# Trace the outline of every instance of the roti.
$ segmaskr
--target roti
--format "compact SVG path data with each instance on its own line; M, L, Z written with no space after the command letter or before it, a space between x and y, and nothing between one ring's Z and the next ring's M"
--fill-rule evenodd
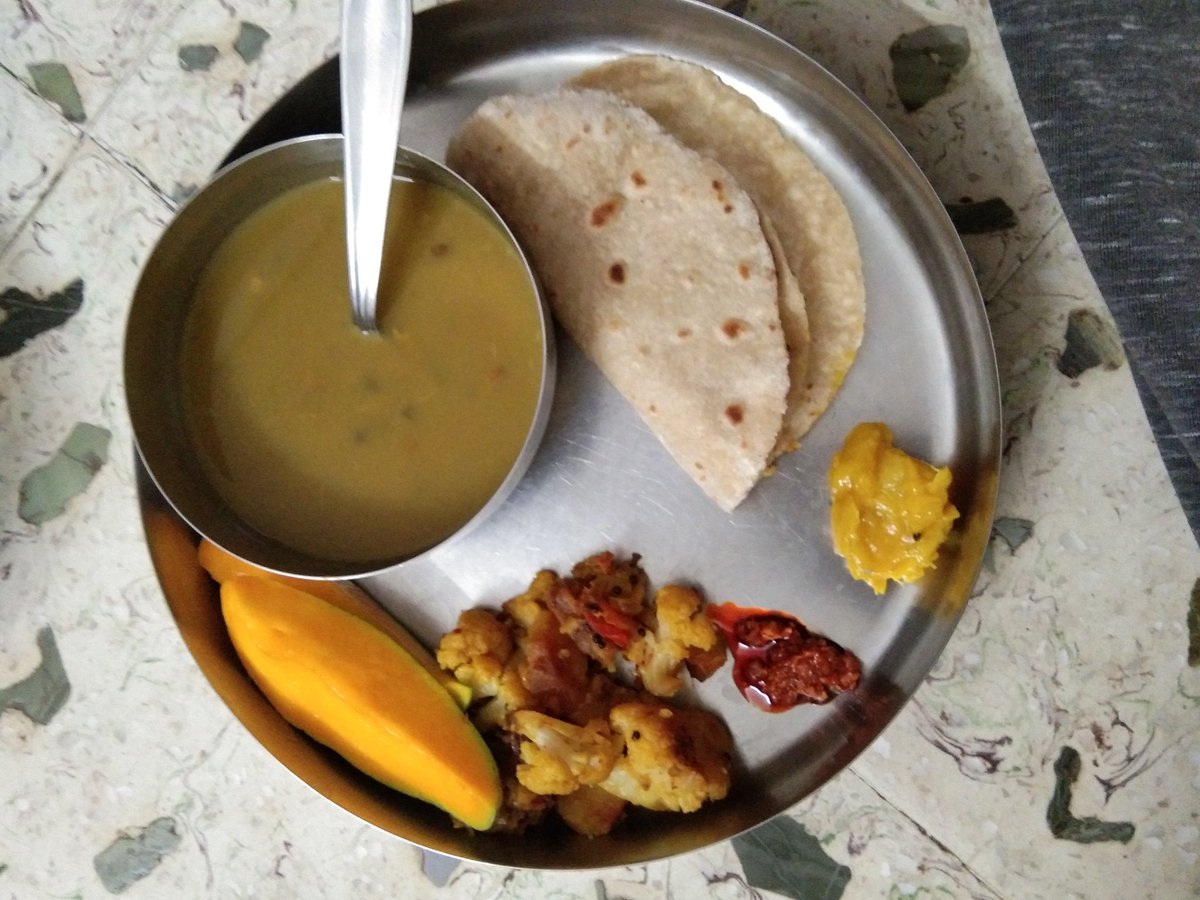
M789 335L789 348L794 355L809 353L806 378L793 389L775 455L792 450L829 405L852 364L862 340L865 316L865 290L858 244L847 208L833 185L800 148L753 101L700 65L661 56L629 56L591 69L569 82L571 86L609 91L647 111L664 129L686 146L722 164L754 199L764 216L778 232L780 243L802 293L811 345Z
M788 427L789 416L804 403L809 388L808 373L810 362L811 335L806 308L806 302L798 280L791 269L778 232L771 221L760 209L760 220L777 269L778 283L777 299L788 358L789 387L785 405L785 412L780 432L770 458L772 462L785 452L794 449L798 438L793 437Z
M789 385L787 351L780 317L778 272L754 202L722 165L688 148L666 133L647 113L606 92L566 90L537 95L510 95L489 99L464 122L449 144L447 161L495 205L530 254L557 320L637 411L679 464L723 508L730 511L744 498L766 469L781 429Z

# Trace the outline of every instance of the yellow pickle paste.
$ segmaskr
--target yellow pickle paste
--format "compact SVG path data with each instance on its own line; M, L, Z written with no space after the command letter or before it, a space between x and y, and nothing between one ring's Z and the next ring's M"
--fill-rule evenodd
M952 476L948 467L936 467L893 446L893 434L886 424L875 422L864 422L852 429L840 450L834 456L828 474L832 497L831 521L834 549L845 559L851 576L870 585L878 595L885 591L888 579L907 584L918 579L935 563L938 551L960 513L948 499Z

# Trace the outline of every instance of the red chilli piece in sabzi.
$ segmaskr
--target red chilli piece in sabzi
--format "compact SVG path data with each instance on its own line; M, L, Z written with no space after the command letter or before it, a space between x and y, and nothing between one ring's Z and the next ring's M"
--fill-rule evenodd
M607 551L587 558L572 568L572 576L558 580L547 596L547 605L559 621L563 631L586 654L610 671L615 671L620 651L627 650L644 629L637 616L644 609L646 579L639 565L640 556L634 553L628 560L618 560L612 552Z
M744 697L753 705L767 712L781 712L801 704L823 704L858 685L862 672L861 662L855 655L828 638L813 632L795 617L782 611L737 606L731 603L706 606L706 613L722 631L733 658L733 679Z

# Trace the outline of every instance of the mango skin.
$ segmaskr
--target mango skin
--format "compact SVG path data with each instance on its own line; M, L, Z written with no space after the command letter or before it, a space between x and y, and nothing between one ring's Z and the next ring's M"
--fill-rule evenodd
M289 585L319 598L381 630L399 644L441 684L464 711L469 705L473 696L470 687L455 680L451 675L440 668L432 654L364 591L351 582L323 581L296 578L262 569L235 556L207 539L202 539L198 552L200 564L217 583L222 584L236 575L253 575Z
M357 768L386 785L440 807L471 828L484 831L493 824L503 793L495 760L477 730L443 687L395 641L369 623L323 600L280 581L249 575L234 575L221 585L221 608L234 647L253 680L286 720L344 757Z

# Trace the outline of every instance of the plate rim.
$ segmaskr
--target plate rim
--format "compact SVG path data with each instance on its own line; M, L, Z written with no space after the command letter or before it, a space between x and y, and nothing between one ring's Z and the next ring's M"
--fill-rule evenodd
M348 811L410 842L441 853L479 862L547 869L586 869L635 864L678 855L733 837L794 806L844 768L878 736L911 699L914 688L897 699L883 686L876 695L860 697L861 703L839 701L832 707L838 712L828 720L847 723L855 739L843 741L843 748L820 781L798 796L774 797L772 791L753 784L747 789L763 803L761 818L751 822L747 817L693 814L685 832L703 839L672 850L659 841L627 841L618 836L590 842L592 848L609 852L590 862L576 857L561 861L556 853L580 842L531 854L526 858L505 860L502 853L482 852L493 836L478 836L468 842L436 840L425 818L418 816L417 827L406 834L359 811L363 804L336 789L323 790L299 772L261 737L258 713L239 713L235 706L248 708L238 690L222 689L207 669L213 647L197 648L187 641L200 668L231 710L266 748L314 790ZM824 67L779 37L746 20L696 0L636 0L640 16L648 10L687 9L692 15L709 16L735 30L744 28L817 71L845 95L840 100L857 109L857 115L888 138L895 164L909 173L909 188L922 194L930 215L940 219L944 240L941 251L948 252L972 300L973 327L987 338L975 351L982 353L977 374L988 382L984 428L991 437L986 442L989 468L984 473L992 482L976 490L986 512L973 511L973 532L962 536L973 544L970 553L974 560L966 593L978 582L995 511L1002 454L1002 414L998 368L986 310L968 255L935 191L910 154L875 113ZM418 12L414 24L414 62L429 35L443 34L456 20L503 19L506 10L528 13L530 7L567 7L561 0L457 0ZM336 96L336 57L323 63L285 92L235 140L226 162L246 153L272 131L271 117L308 91L327 89L331 74ZM176 602L165 580L165 567L148 527L147 535L159 580L180 630L188 640L184 625L190 614ZM938 610L928 614L952 617L949 626L941 629L922 678L936 663L955 630L966 604L966 596L955 611ZM153 483L139 477L138 492L143 522L163 511ZM629 8L626 0L588 0L598 8ZM867 700L874 698L885 704L883 712L866 713ZM369 785L356 785L359 794L374 794ZM864 733L860 721L865 715L870 724ZM336 760L325 760L334 770L341 770ZM359 779L354 772L343 772L349 780ZM912 609L909 616L925 613Z

